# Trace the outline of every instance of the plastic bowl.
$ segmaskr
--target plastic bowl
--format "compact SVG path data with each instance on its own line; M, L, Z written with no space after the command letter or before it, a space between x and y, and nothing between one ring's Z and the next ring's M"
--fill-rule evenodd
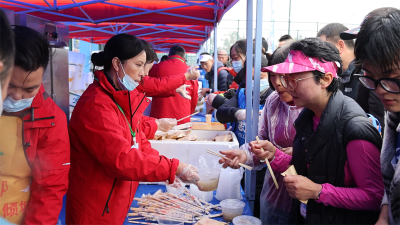
M207 192L216 190L218 187L219 178L221 171L220 169L202 169L204 170L200 170L199 173L200 180L198 182L200 192L201 191Z
M238 216L233 219L233 224L236 225L261 225L262 223L262 221L261 220L257 218L252 216L242 215L243 216Z
M224 220L228 222L231 222L234 218L243 214L243 210L245 206L245 203L239 200L233 199L227 199L220 202L220 203L222 210Z
M166 191L169 193L179 195L183 193L185 189L185 186L184 185L178 188L175 188L169 185L166 185Z
M200 191L196 185L194 184L190 184L190 191L194 196L207 202L209 202L213 200L213 191L208 192Z
M180 221L176 221L165 219L160 218L158 219L157 220L158 224L163 225L184 225L184 222Z

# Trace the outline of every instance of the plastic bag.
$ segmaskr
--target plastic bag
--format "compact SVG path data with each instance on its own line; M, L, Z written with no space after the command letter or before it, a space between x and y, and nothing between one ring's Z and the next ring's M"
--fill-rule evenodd
M222 169L218 186L215 198L221 201L227 199L236 199L241 200L242 196L240 190L240 182L243 176L244 171L242 167L238 169L234 169L227 167L229 168L223 169Z
M200 179L197 184L200 191L207 191L205 192L213 191L217 189L222 165L218 164L219 158L211 156L205 155L201 155L199 158L197 167L199 172L199 175Z

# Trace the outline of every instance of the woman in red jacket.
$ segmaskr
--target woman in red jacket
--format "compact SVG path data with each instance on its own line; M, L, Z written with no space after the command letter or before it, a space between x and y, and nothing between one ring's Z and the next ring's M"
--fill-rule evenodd
M141 90L136 88L144 75L144 68L146 61L146 56L143 43L136 37L126 34L120 34L111 38L107 43L103 52L92 55L92 63L96 66L103 67L105 70L95 71L95 80L82 95L75 108L69 126L69 131L71 143L71 164L69 189L67 194L66 217L66 224L122 224L132 202L139 181L147 181L151 182L168 180L173 183L176 175L183 181L187 183L196 183L199 179L196 167L180 162L176 159L169 159L160 155L156 150L152 148L145 136L140 125L142 114L150 101Z

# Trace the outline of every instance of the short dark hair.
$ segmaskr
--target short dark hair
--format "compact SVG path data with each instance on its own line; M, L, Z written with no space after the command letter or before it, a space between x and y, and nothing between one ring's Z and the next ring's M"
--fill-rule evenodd
M280 42L288 40L293 40L293 38L289 35L284 35L280 37L279 42Z
M272 54L268 63L268 66L277 65L275 64L283 63L286 59L290 51L290 44L286 44L276 49L273 54ZM275 91L275 89L270 79L270 76L268 76L268 80L270 85L270 88Z
M207 52L204 52L199 55L210 55L210 56L212 55Z
M148 42L142 39L141 40L144 45L146 54L146 63L152 63L159 60L157 55L154 50L151 44Z
M264 37L262 37L262 48L266 49L264 50L266 51L262 52L266 57L267 55L268 47L268 43ZM254 48L253 53L254 55L255 51L255 37L253 40L253 50Z
M370 13L368 18L363 22L355 44L356 66L361 67L365 62L372 63L375 67L379 68L384 72L394 69L400 69L400 10L394 8L389 7L385 8L380 8L375 10Z
M340 39L341 41L340 34L342 32L348 30L348 28L342 24L338 23L331 23L329 24L328 24L318 31L320 32L317 33L317 37L322 37L320 36L324 35L326 36L326 40L333 43L337 43ZM354 49L354 41L352 40L343 40L346 46L351 49Z
M328 42L324 42L317 38L307 38L300 41L293 42L290 46L290 50L298 50L304 53L305 56L318 58L322 62L338 62L341 66L336 70L337 74L342 74L342 61L337 48L332 44ZM339 79L334 77L330 85L328 87L326 91L336 93L340 86L340 82ZM312 71L315 76L315 81L319 84L321 77L322 79L325 75L324 73L317 71Z
M175 45L171 47L169 52L169 56L176 55L181 56L179 57L185 58L186 51L185 50L182 46L178 45Z
M242 55L246 56L247 46L246 39L243 39L236 41L235 44L232 45L230 49L230 54L232 53L232 49L235 48L235 50L238 54L242 54ZM230 56L231 58L231 55Z
M168 56L167 55L163 55L160 60L160 62L162 62L168 59Z
M46 69L50 58L50 46L48 41L46 37L38 32L28 27L22 26L14 26L13 29L15 37L15 43L16 51L14 64L19 67L26 71L35 71L41 67Z
M4 80L11 74L10 71L13 67L14 64L15 50L14 34L11 28L8 20L4 12L0 9L0 61L3 62L3 68L1 72L0 73L0 85L2 86Z
M112 67L112 58L117 57L123 64L127 60L134 57L138 55L146 49L142 41L135 36L123 33L124 34L119 34L112 37L108 40L105 46L104 51L97 53L92 53L91 60L94 66L94 71L96 66L103 67L104 65L104 71L108 72Z

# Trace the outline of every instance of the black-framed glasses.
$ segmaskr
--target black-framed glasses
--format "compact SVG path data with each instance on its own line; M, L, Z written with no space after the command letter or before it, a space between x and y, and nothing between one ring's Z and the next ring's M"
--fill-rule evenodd
M390 93L399 94L400 92L400 81L399 79L389 78L383 78L376 80L371 77L362 75L363 74L354 74L357 75L359 80L363 85L365 87L371 90L375 90L376 89L378 84L380 84L382 88L386 91Z

